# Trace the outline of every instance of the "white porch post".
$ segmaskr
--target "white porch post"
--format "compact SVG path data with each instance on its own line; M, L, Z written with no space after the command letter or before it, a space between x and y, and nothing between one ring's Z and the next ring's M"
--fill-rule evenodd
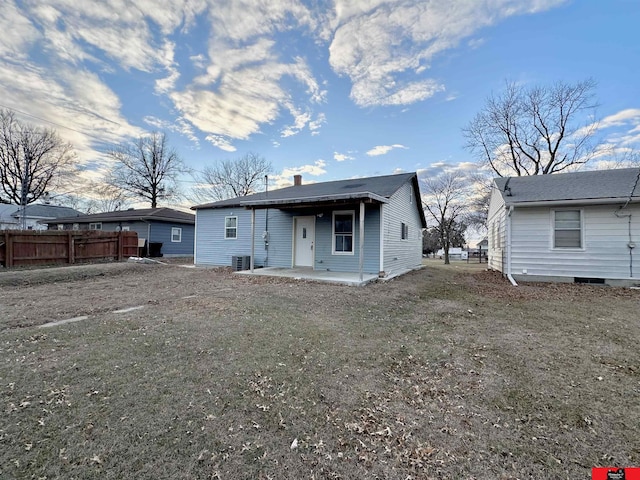
M360 202L359 219L359 278L362 283L363 280L363 275L364 253L364 223L365 205L363 201Z
M252 274L254 271L254 265L255 243L255 208L251 208L251 247L250 266L250 270Z

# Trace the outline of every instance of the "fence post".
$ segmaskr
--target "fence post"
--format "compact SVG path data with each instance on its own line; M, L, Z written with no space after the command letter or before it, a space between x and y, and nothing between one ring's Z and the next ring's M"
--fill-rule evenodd
M74 248L75 246L74 237L73 239L72 231L67 232L68 238L68 264L74 264L75 262Z
M6 267L13 267L14 262L13 261L13 247L12 236L10 232L5 232L5 253L6 257L5 262Z
M117 259L118 261L122 261L123 257L123 240L124 232L120 230L117 234Z

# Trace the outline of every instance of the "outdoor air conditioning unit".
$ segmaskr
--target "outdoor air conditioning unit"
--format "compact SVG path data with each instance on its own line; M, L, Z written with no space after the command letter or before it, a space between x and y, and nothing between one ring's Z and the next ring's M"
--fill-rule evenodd
M232 256L232 267L234 271L249 270L250 268L251 256Z

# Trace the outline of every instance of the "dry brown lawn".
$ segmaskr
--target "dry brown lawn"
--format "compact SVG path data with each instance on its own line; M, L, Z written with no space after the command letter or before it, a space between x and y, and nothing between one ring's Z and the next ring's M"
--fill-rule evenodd
M184 268L180 266L121 264L0 272L0 479L122 479L359 479L557 479L588 479L591 467L599 465L640 466L640 290L576 285L528 284L515 288L482 265L459 263L447 266L431 261L424 270L362 288L234 275L225 270ZM84 320L48 328L38 328L48 322L87 316Z

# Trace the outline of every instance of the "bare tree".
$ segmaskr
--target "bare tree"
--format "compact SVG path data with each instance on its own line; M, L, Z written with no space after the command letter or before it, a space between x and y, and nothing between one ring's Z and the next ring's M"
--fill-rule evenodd
M62 141L54 130L38 128L32 125L23 123L17 119L11 110L0 110L0 182L1 186L0 197L0 203L12 203L25 206L34 202L42 197L51 189L58 187L63 180L73 172L75 161L75 155L70 144Z
M96 196L86 200L85 210L89 213L99 213L125 210L129 205L126 192L112 185L103 183L101 184L95 184L91 189Z
M590 142L598 127L594 119L593 93L595 82L590 79L574 84L559 82L551 86L537 86L529 88L509 81L502 95L488 97L484 107L462 131L467 141L466 146L478 159L482 165L489 166L498 176L515 176L549 174L562 171L588 162L595 155L595 149Z
M423 179L423 205L425 210L435 222L435 227L440 235L440 244L444 251L444 263L449 265L449 251L455 236L461 236L465 228L464 218L468 211L469 181L461 172L449 172L432 178Z
M180 173L186 172L186 167L175 150L169 147L166 135L162 133L154 132L147 136L142 136L136 141L130 144L125 144L107 154L116 162L108 181L115 188L127 192L134 197L150 202L152 208L156 208L159 200L178 195L177 179Z
M221 200L248 195L260 191L263 187L263 179L272 169L272 165L263 157L254 153L249 153L237 159L220 161L211 166L206 167L196 180L204 187L197 189L196 194L200 199Z

